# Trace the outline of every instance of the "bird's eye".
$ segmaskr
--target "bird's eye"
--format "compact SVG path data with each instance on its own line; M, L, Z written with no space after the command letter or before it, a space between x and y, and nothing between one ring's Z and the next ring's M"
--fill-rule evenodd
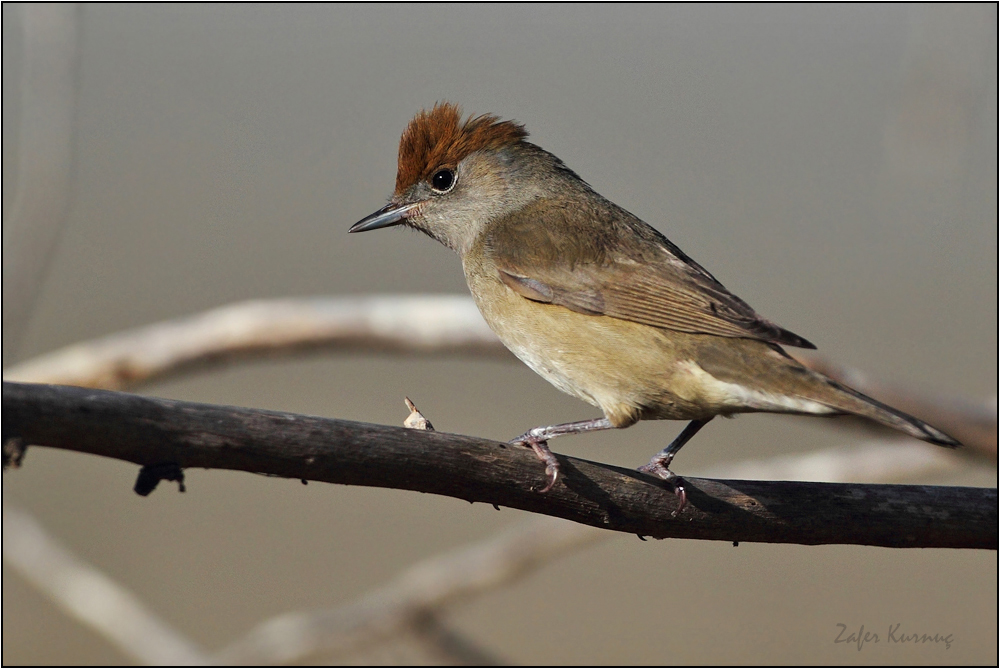
M452 189L456 181L454 172L450 169L445 168L438 171L431 177L431 188L439 193L446 193Z

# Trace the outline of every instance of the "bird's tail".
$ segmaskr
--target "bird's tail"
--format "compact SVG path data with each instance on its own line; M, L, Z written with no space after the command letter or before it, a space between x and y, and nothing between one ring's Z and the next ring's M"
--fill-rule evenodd
M822 403L837 411L864 417L918 439L946 447L953 448L962 445L958 441L923 421L865 395L845 385L817 373L828 386L831 392L823 393Z
M751 340L739 340L724 347L718 345L710 338L704 338L702 347L697 350L697 365L715 379L724 383L727 388L742 387L738 395L744 410L818 415L851 414L866 418L921 440L952 448L961 445L958 441L923 421L885 404L802 364L777 345Z

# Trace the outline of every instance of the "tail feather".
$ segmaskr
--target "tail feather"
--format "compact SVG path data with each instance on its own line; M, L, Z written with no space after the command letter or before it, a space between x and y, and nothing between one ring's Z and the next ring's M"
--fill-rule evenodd
M743 403L737 411L760 411L820 415L834 413L853 414L873 421L921 440L951 448L961 445L958 441L923 421L885 404L804 365L786 352L782 347L753 340L729 340L725 347L714 344L715 337L705 337L697 351L697 367L707 373L708 377L725 385L720 394L738 388L733 398Z
M888 427L902 432L918 439L946 447L955 448L961 445L958 441L923 421L878 401L831 379L825 378L826 382L838 391L833 398L823 398L822 403L835 410L868 418Z

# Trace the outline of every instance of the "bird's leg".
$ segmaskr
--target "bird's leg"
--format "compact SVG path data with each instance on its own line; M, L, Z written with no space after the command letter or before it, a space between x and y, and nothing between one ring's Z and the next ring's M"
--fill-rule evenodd
M677 453L699 430L711 420L712 418L692 420L669 445L654 456L647 465L639 467L639 471L656 475L662 479L673 483L675 492L679 500L675 514L681 511L686 504L686 492L680 478L669 469L670 464Z
M554 437L585 432L610 429L615 428L606 417L598 419L594 419L534 428L522 435L510 441L511 444L522 444L531 448L539 459L546 465L547 484L540 492L545 493L552 489L558 477L559 467L558 461L547 445L547 441Z
M677 453L702 427L709 422L710 419L700 419L691 421L684 429L669 445L654 456L649 463L639 468L643 472L654 474L665 480L669 480L677 477L669 469L670 464Z
M544 442L554 437L593 431L611 429L615 428L606 417L604 418L594 419L534 428L509 443L527 443L531 440L539 440Z

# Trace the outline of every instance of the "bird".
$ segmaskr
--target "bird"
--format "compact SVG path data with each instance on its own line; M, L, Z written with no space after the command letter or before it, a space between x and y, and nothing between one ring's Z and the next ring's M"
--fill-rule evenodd
M558 389L601 409L601 418L532 428L510 442L530 447L545 465L545 493L552 489L559 477L559 462L547 445L552 437L633 426L638 420L686 420L688 426L640 470L672 484L682 510L687 500L682 480L669 469L678 451L714 417L756 412L827 416L847 413L864 417L918 439L948 447L960 445L955 439L922 421L867 396L796 361L783 347L816 348L811 342L764 318L656 229L601 195L553 154L528 141L524 125L489 114L465 117L456 104L440 102L414 116L400 138L395 190L385 206L350 227L351 234L399 225L420 231L458 253L472 297L489 327L512 353Z

